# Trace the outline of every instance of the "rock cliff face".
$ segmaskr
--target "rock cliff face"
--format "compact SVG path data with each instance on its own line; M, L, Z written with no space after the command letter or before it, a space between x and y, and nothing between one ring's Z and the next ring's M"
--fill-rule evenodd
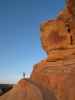
M37 83L35 82L30 79L23 79L19 81L12 89L1 96L0 95L0 100L56 100L56 98L54 94L51 92L53 91L51 91L47 88L46 87L40 88L39 85L35 84Z
M15 87L13 87L13 89L6 93L2 96L1 95L0 100L43 100L43 97L41 92L40 89L31 82L30 81L30 80L23 79L22 81L21 79Z
M75 0L66 0L66 6L64 10L60 12L59 13L56 19L50 20L47 21L42 24L40 28L41 32L41 43L43 48L47 54L48 55L47 59L43 60L39 63L35 65L34 66L30 79L25 79L20 81L17 86L15 86L12 90L0 97L0 100L75 100Z
M48 58L35 65L31 76L31 79L41 87L39 88L47 88L51 91L53 92L57 99L58 100L75 100L75 22L75 16L74 12L75 8L75 1L73 0L67 0L67 4L65 9L59 13L56 19L50 20L47 21L42 24L40 29L41 31L41 40L43 49L45 50L48 55Z
M62 60L53 61L53 62L48 59L44 61L43 61L36 65L34 69L31 77L33 81L39 85L41 89L42 88L47 88L54 93L54 94L57 98L57 100L75 100L75 79L74 81L75 75L75 58L74 60L71 56L71 58L69 58ZM72 98L74 99L71 99Z

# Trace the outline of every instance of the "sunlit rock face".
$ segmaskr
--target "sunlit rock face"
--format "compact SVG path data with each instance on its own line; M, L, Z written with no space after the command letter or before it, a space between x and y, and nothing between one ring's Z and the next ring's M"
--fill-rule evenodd
M57 100L56 97L52 91L46 87L40 87L40 85L39 85L34 81L33 81L30 79L23 79L19 81L16 85L17 86L12 87L14 88L12 89L8 92L1 96L0 95L0 100Z
M47 59L44 60L34 66L33 71L31 75L31 79L36 83L37 83L39 87L43 89L44 88L48 88L55 96L57 100L75 100L75 11L74 13L75 7L75 1L73 0L66 0L67 3L65 9L59 13L56 19L49 20L41 24L41 29L40 27L41 33L41 40L42 46L44 50L47 54L48 55Z
M34 65L33 70L31 74L31 75L30 79L24 79L20 80L16 86L11 90L0 97L0 100L75 100L75 0L66 0L66 6L63 11L60 11L56 18L56 19L49 20L42 23L40 28L41 32L41 41L42 47L47 54L48 56L47 58L39 62L38 64Z
M19 81L19 82L13 89L6 93L2 96L1 95L0 100L43 100L43 97L39 88L33 84L30 80L23 80L25 79Z
M41 87L39 88L43 87L41 88L47 88L51 91L53 91L53 93L57 99L58 100L75 100L75 94L74 96L75 92L75 79L74 81L75 75L75 60L72 56L71 58L68 58L63 60L61 59L62 60L51 61L51 58L50 60L48 59L43 61L36 65L35 66L31 77L34 82L35 82ZM71 99L72 98L74 99Z

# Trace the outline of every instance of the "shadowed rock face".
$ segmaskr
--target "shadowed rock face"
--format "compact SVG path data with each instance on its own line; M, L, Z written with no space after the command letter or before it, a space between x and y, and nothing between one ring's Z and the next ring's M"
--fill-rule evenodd
M43 87L41 86L40 88L42 92L43 96L43 100L57 100L55 95L52 91L45 87Z
M75 0L66 0L67 2L67 7L70 13L74 16L75 16Z
M41 24L41 29L40 27L41 33L41 40L43 49L48 53L49 56L49 52L50 54L52 50L56 50L61 49L61 54L64 48L64 52L66 48L67 49L72 48L74 47L75 49L75 13L74 15L75 11L75 1L73 0L67 0L67 2L66 6L67 6L64 10L60 12L56 19L49 20L44 22L44 23ZM71 12L73 13L70 13Z
M42 85L37 84L37 82L35 81L29 80L29 82L30 82L39 88L41 92L43 99L44 100L57 100L55 95L52 91L47 88L47 86L45 87ZM38 82L39 82L39 81L38 80Z
M71 71L71 72L66 78L65 85L66 91L65 89L65 94L67 94L66 99L67 100L75 100L75 69L74 67Z

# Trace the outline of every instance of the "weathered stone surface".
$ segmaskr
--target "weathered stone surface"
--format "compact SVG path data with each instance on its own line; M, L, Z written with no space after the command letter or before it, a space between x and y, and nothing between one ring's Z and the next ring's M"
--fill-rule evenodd
M65 28L64 21L59 19L55 20L54 20L46 22L41 26L42 30L41 34L41 38L43 47L45 50L46 52L47 50L47 53L51 52L51 51L56 49L59 48L68 48L70 44L70 39L68 38L70 38L68 33Z
M73 24L73 21L71 20L73 20L71 16L67 11L63 11L57 18L57 19L52 20L45 22L41 25L41 39L42 45L44 49L48 54L49 56L49 53L53 50L61 49L62 51L64 49L75 48L75 35L74 31L75 33L75 28Z
M20 82L11 90L2 96L1 95L0 100L43 100L43 97L41 92L40 89L31 82L29 81L31 80L20 80L22 81L18 81Z
M39 85L41 86L39 87L48 88L51 92L52 90L54 94L57 98L57 100L75 100L75 79L74 81L75 75L75 58L74 58L75 56L72 56L72 57L62 60L53 61L52 63L52 61L48 59L43 61L40 63L36 65L35 66L33 72L31 76L32 80L38 84Z
M35 82L30 79L22 79L22 81L21 79L15 87L14 85L14 88L8 92L1 96L0 95L0 100L57 100L53 92L46 87L40 87L40 85L39 85Z
M75 16L75 0L66 0L67 2L67 7L70 13L74 16Z
M49 52L58 48L68 48L73 47L71 48L75 47L75 17L74 13L75 7L75 1L73 0L67 0L67 6L64 10L59 13L56 19L50 20L47 21L42 24L40 29L41 31L41 39L42 45L45 51L49 54Z
M75 0L66 0L67 2L66 6L64 10L60 12L59 13L56 19L50 20L47 21L42 24L40 29L41 31L41 38L42 46L45 51L48 55L47 59L43 60L39 63L35 65L34 66L30 79L25 79L20 81L17 86L15 86L12 90L0 97L0 100L75 100Z
M31 75L31 79L40 86L40 88L47 88L56 96L57 100L75 100L75 11L74 13L75 7L75 1L73 0L67 0L67 4L65 9L59 13L56 19L50 20L47 21L42 24L40 29L41 31L41 40L43 49L47 52L48 56L48 58L35 65L33 71Z
M66 96L66 100L75 100L75 69L74 67L71 71L71 72L66 78L65 82L65 86L66 90L65 88L65 94L68 94ZM74 65L75 67L75 64Z

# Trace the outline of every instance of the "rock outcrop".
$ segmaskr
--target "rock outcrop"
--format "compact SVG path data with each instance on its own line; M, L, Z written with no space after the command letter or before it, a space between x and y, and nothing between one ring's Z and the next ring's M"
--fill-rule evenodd
M13 89L2 96L1 95L0 100L75 100L75 1L73 0L66 0L66 7L62 10L64 11L59 12L59 13L56 19L50 20L47 21L42 24L40 29L41 31L41 40L42 46L44 50L47 54L48 55L47 59L43 60L39 63L35 65L34 66L32 73L30 77L30 79L24 79L19 82Z
M56 98L52 92L46 87L43 87L43 88L36 84L36 82L34 82L30 79L23 79L19 81L18 84L13 87L13 89L12 89L8 92L1 96L0 95L0 100L56 100Z
M21 79L15 87L13 87L13 89L6 93L2 96L1 95L0 100L43 100L43 97L41 93L40 89L31 82L29 80L23 79L22 81Z
M67 0L67 5L65 9L59 13L56 19L50 20L49 20L45 22L41 25L41 40L43 49L45 50L48 55L48 58L35 65L31 76L31 79L35 82L41 87L43 88L47 88L51 91L53 92L57 99L58 100L75 100L75 22L75 16L74 12L75 8L75 1L73 0Z

